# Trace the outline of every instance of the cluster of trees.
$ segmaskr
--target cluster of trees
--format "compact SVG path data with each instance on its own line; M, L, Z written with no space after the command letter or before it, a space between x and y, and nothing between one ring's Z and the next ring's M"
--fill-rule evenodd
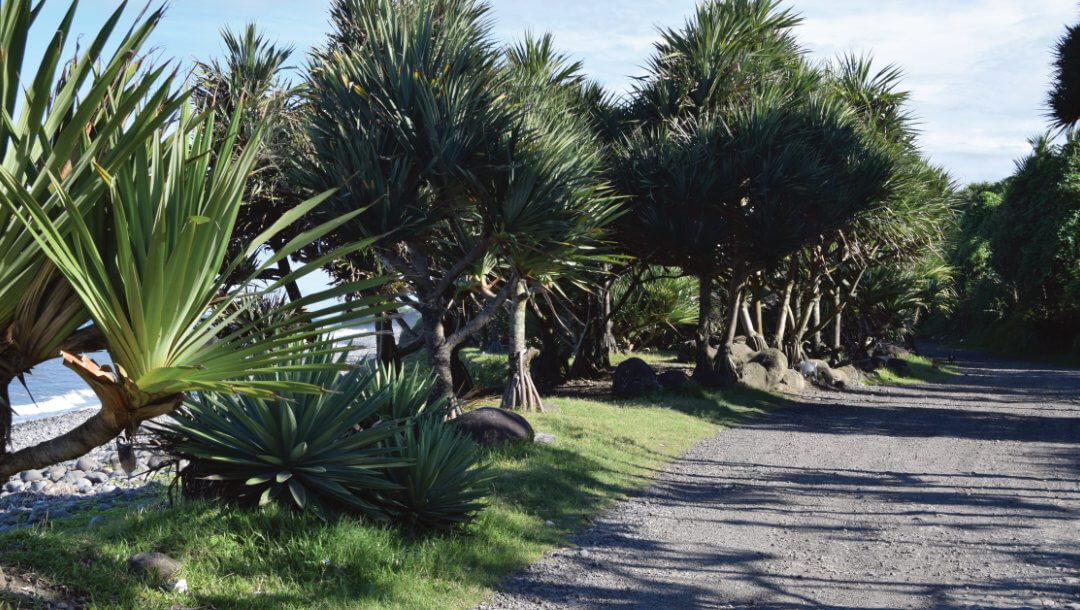
M296 354L341 350L328 336L379 314L378 358L389 366L422 349L435 377L432 398L451 405L471 386L459 350L492 338L508 344L504 408L543 409L539 390L568 378L603 375L620 344L671 346L687 336L696 342L696 379L709 387L738 382L728 353L740 331L756 349L781 348L793 362L812 355L859 358L883 338L903 334L947 289L950 273L937 254L942 228L952 212L950 179L921 156L897 68L875 69L868 58L845 56L825 65L811 62L793 34L800 18L774 0L705 0L679 29L662 29L646 74L626 97L613 97L543 35L502 47L492 36L488 6L477 0L334 0L329 40L311 52L300 84L290 84L283 71L292 51L265 39L253 28L225 35L226 57L199 64L192 81L179 91L166 67L150 67L139 51L162 14L153 12L128 33L112 56L102 54L123 6L76 62L58 72L70 12L36 73L22 69L26 33L38 13L29 0L11 0L0 15L5 53L0 98L11 121L0 123L0 226L4 226L0 290L0 390L42 360L62 355L103 398L100 416L67 436L16 453L0 450L0 475L75 456L179 405L185 393L207 391L265 397L278 392L318 392L320 388L265 374L296 362ZM319 267L329 270L337 284L319 294L301 295L295 280ZM107 348L115 366L103 368L78 355L92 345ZM399 314L411 308L420 318L412 327Z
M948 262L955 269L957 302L951 316L946 319L948 332L1035 354L1056 353L1080 353L1080 146L1075 129L1080 116L1080 26L1071 26L1056 46L1055 77L1048 101L1053 128L1059 137L1044 135L1032 140L1032 153L1018 161L1014 175L995 183L970 184L959 196L961 214L950 232Z

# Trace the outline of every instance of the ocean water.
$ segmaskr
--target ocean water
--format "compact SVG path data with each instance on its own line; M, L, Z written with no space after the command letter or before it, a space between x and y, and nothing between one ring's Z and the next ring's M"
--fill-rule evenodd
M17 379L8 387L14 413L13 422L18 423L62 414L68 412L99 407L101 402L87 384L57 358L36 366L31 373L25 376L26 388ZM374 356L374 336L361 336L352 341L351 357L358 360ZM108 354L103 352L86 354L99 364L112 364ZM357 330L374 333L374 327L363 327ZM347 331L351 334L357 331Z

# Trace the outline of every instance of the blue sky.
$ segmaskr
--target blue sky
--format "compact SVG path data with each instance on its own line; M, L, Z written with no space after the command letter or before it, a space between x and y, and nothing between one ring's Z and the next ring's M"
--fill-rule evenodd
M793 0L787 4L805 17L798 34L813 56L824 59L845 51L869 52L881 63L895 63L904 68L915 111L922 123L924 150L960 182L1001 178L1012 172L1014 160L1028 152L1028 139L1046 129L1043 104L1048 85L1052 45L1066 25L1080 17L1076 0ZM693 6L694 0L493 0L496 36L508 42L527 30L553 32L559 45L585 63L586 71L614 90L625 90L649 54L658 26L679 26ZM303 51L321 41L327 28L327 0L173 0L165 21L153 38L162 55L187 60L210 57L220 51L218 32L222 26L238 27L249 21L257 21L270 36L297 47L296 64L303 64ZM83 0L75 30L87 33L118 5L114 0ZM49 0L43 23L55 23L67 2Z

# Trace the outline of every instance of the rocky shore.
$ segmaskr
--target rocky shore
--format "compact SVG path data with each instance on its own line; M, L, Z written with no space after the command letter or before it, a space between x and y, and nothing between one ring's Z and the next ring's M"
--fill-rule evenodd
M62 519L83 511L104 511L117 505L148 502L161 493L163 476L151 473L165 461L164 457L145 450L136 449L137 467L131 476L121 468L115 445L110 444L98 448L83 457L40 470L23 471L0 484L0 532L48 520ZM90 409L17 424L12 430L13 451L57 436L80 424L96 412Z

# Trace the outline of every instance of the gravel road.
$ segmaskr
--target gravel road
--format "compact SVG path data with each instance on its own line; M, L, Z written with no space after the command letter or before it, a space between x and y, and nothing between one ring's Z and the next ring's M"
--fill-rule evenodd
M575 547L555 552L506 583L501 593L480 608L776 608L821 607L857 609L914 608L1080 608L1080 371L965 355L959 361L965 375L943 385L865 389L819 395L727 431L697 446L659 477L648 491L617 506L572 541Z

